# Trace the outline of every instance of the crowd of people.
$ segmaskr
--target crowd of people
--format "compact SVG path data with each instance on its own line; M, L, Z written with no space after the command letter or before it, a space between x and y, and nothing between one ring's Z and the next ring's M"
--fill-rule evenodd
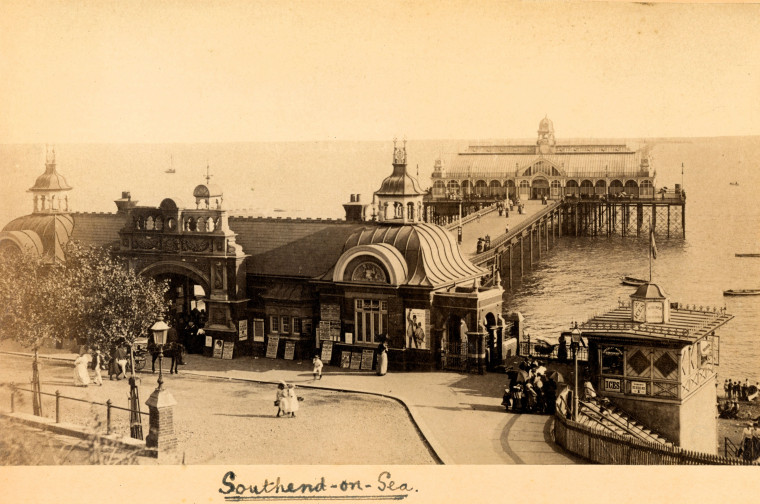
M531 361L524 360L519 364L518 370L510 369L506 372L509 377L502 403L508 411L517 412L547 414L553 414L555 409L558 376L554 373L547 373L547 368L535 360Z
M739 380L726 379L723 386L724 390L724 395L727 399L731 399L741 401L748 401L752 395L756 396L757 392L760 388L760 383L756 383L753 387L750 383L748 379L745 379L743 383Z

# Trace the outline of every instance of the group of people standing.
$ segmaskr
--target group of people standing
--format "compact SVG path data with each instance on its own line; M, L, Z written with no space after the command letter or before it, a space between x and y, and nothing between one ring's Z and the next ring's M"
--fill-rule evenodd
M88 386L91 382L98 386L102 386L102 377L101 370L106 367L110 380L119 380L126 378L129 350L127 345L123 340L119 340L112 348L106 362L105 357L98 349L92 349L88 352L85 346L80 347L78 356L74 359L74 386ZM90 374L90 370L94 371L94 377L91 381Z
M753 390L747 378L742 384L740 380L733 381L732 379L726 379L724 382L724 392L726 398L743 401L749 401L749 396L754 393L756 394L758 389L760 389L760 383L755 385Z
M557 390L557 383L545 367L534 360L531 362L524 360L520 363L518 371L512 370L508 371L509 380L503 398L502 405L513 412L520 412L544 414L554 414Z
M296 394L295 389L295 385L291 383L289 384L281 380L278 387L274 404L278 409L276 417L286 416L284 417L295 417L299 407L299 402L301 399Z

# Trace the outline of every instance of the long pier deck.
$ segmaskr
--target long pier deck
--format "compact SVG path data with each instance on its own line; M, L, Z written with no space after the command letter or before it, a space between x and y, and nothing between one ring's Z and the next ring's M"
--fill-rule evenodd
M476 265L490 270L494 277L499 273L504 288L511 289L516 278L522 278L527 268L532 270L534 261L539 261L541 257L557 239L564 235L577 236L639 236L653 228L657 235L678 236L677 229L681 228L680 236L685 237L685 198L679 195L664 195L657 198L594 199L569 198L561 200L549 201L545 206L538 200L526 200L523 215L513 210L508 217L499 215L494 206L488 206L464 218L460 226L458 222L450 223L446 228L456 236L461 226L462 237L460 246L464 254ZM478 239L487 237L490 241L490 248L478 253L477 248Z

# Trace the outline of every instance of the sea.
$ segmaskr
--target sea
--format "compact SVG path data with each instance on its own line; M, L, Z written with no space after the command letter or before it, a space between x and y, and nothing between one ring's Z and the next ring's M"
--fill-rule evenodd
M4 183L0 205L0 226L32 211L32 196L26 191L43 172L46 156L55 156L58 171L73 188L68 194L70 207L75 211L115 212L115 201L127 190L138 204L157 205L167 196L193 207L193 187L207 182L223 190L223 205L233 214L289 218L343 218L343 206L356 193L369 204L372 193L392 170L393 141L324 141L320 142L151 144L0 144L0 175ZM675 302L699 306L724 307L735 318L721 329L719 379L760 381L760 296L723 297L725 289L760 288L760 258L735 258L735 253L760 253L760 137L619 139L635 147L647 147L656 175L656 187L681 185L687 194L686 237L682 237L679 229L656 237L658 253L653 263L653 278ZM649 277L648 236L639 237L562 237L513 290L504 294L505 309L522 313L530 336L553 341L575 321L582 322L615 306L618 300L627 300L633 289L620 283L620 276ZM427 188L435 160L440 157L446 165L455 154L477 140L408 140L408 170Z

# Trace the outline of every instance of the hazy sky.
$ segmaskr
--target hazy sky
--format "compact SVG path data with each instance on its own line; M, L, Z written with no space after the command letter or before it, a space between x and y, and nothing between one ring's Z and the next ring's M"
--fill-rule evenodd
M415 139L533 137L539 120L546 114L555 122L558 137L710 136L760 134L760 7L756 5L656 5L588 3L559 4L482 1L442 2L232 1L0 1L0 142L158 142L383 139L404 135Z

